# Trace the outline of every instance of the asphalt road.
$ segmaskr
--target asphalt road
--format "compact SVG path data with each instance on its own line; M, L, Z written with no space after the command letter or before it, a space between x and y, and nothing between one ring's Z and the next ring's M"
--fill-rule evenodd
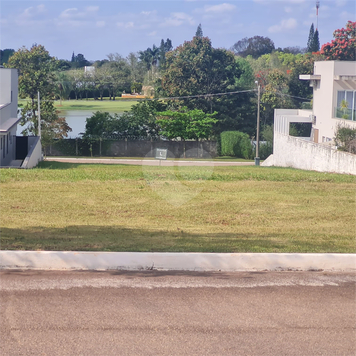
M301 272L210 273L145 271L141 272L80 272L2 271L0 277L1 355L89 355L274 355L356 355L356 275L351 273Z

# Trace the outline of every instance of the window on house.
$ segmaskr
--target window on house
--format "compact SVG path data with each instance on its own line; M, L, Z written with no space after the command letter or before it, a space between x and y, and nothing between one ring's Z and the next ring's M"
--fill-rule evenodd
M356 91L349 91L346 90L342 91L338 91L337 94L337 106L335 111L335 117L340 118L356 121Z

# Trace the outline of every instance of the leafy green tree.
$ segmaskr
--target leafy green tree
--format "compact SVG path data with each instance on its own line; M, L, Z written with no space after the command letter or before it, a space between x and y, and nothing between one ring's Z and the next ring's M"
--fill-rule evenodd
M71 62L71 66L73 69L82 68L85 66L89 66L92 64L86 59L85 59L84 55L79 53L80 54L74 55L74 51L72 57Z
M15 52L15 50L13 49L3 49L5 50L0 50L0 65L3 65L7 63L9 59Z
M334 139L335 143L339 150L351 153L356 154L356 129L346 126L339 126L336 131L336 134Z
M155 68L159 62L160 52L160 48L153 45L152 48L148 48L144 51L140 51L139 53L139 57L141 61L145 63L147 70L148 74L148 76L151 70L151 80L153 80Z
M82 88L83 76L83 70L79 69L74 69L72 70L71 70L66 73L68 78L69 78L71 88L71 92L73 92L75 96L75 99L78 100L78 97L80 92Z
M288 93L292 96L307 99L303 101L312 100L313 89L310 87L309 82L305 81L299 79L299 75L304 74L313 74L314 68L314 60L313 56L308 55L304 55L304 56L297 60L293 66L291 70L288 83ZM300 107L300 103L304 100L296 98L290 98L293 102L295 107Z
M199 37L201 38L203 37L203 33L201 24L199 24L196 31L195 37Z
M198 109L208 113L218 112L217 117L218 121L214 128L214 132L217 133L227 129L241 129L247 123L252 116L255 116L255 110L251 109L250 99L251 95L247 93L235 95L208 95L211 94L216 94L233 92L239 90L237 80L243 72L232 53L223 49L216 49L212 47L210 39L206 37L194 37L192 41L186 42L167 54L166 59L166 68L161 77L162 95L170 97L189 97L173 101L172 105L178 107L186 106L189 110Z
M248 38L247 37L235 43L230 49L237 55L242 57L246 57L250 55L255 59L261 56L261 55L270 53L275 50L274 42L270 38L261 36L256 36Z
M273 117L274 109L279 108L289 108L293 107L292 103L289 97L285 95L288 91L288 79L286 75L281 71L277 69L273 69L268 73L267 78L267 84L263 88L261 98L262 110L261 114L264 125L269 125L273 123Z
M126 58L126 62L130 71L130 81L133 82L138 82L142 83L144 79L145 69L143 62L140 62L139 59L138 55L135 53L131 52Z
M55 93L59 95L60 101L60 105L62 105L62 100L67 100L69 97L72 90L72 87L70 78L67 74L66 72L61 71L55 73Z
M161 134L169 139L180 138L183 140L192 139L198 140L201 139L206 139L211 138L213 126L217 121L214 117L217 113L207 114L202 111L197 109L189 110L184 106L180 111L174 111L170 110L157 113L158 116L157 121L161 128Z
M171 40L168 37L166 41L165 42L162 38L159 51L159 65L160 69L163 69L165 66L166 61L165 56L166 58L166 53L172 50L173 48Z
M50 130L56 127L56 137L67 137L67 132L71 130L68 125L65 125L62 119L59 119L58 114L54 106L55 79L54 72L57 67L57 62L42 45L33 45L30 50L24 47L20 49L11 56L7 65L8 68L17 68L19 75L19 93L20 97L29 99L22 109L21 124L24 125L28 122L28 126L22 133L26 135L31 134L38 135L38 120L37 111L38 107L37 96L39 91L41 99L40 105L41 111L41 127L44 136L48 130Z

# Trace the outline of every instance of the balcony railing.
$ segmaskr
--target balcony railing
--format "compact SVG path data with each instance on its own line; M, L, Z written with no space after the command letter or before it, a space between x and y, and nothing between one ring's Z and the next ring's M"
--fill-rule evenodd
M347 109L336 107L335 110L335 117L338 118L343 118L341 119L356 121L356 110L348 109Z

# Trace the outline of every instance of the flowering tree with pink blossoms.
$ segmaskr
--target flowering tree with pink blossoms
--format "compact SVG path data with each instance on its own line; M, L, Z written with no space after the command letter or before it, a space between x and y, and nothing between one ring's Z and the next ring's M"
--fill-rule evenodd
M330 42L323 45L321 49L320 54L324 55L326 60L339 60L356 61L356 22L348 21L345 28L335 30L333 34L334 39Z

